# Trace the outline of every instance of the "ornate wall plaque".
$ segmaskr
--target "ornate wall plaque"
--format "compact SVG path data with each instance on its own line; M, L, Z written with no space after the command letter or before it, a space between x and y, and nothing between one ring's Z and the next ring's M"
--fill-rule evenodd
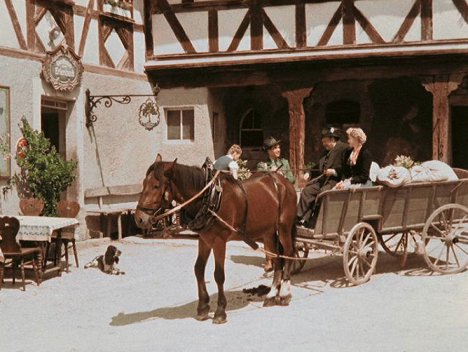
M48 52L42 68L42 76L46 81L52 85L55 90L68 92L71 91L80 84L83 70L83 66L80 60L81 58L70 48L65 43L52 51Z

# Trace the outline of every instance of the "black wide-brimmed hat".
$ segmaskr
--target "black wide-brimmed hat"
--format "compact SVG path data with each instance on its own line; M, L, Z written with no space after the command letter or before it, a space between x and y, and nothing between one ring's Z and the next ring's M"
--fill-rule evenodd
M263 143L263 148L265 151L281 143L281 141L280 140L276 140L274 137L270 136L265 139Z
M322 137L332 137L338 139L340 139L341 138L339 129L334 127L326 127L328 128L324 128L321 133L322 135Z

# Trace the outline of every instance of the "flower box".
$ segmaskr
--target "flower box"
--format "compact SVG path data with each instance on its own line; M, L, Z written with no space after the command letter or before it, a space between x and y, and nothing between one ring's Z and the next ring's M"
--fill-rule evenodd
M107 3L107 2L103 4L103 12L105 13L109 13L114 15L121 16L127 18L132 19L132 13L131 8L125 8L115 4L119 2Z

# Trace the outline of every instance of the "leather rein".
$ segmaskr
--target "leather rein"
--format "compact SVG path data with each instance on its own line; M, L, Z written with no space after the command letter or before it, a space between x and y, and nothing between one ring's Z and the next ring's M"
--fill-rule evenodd
M164 209L163 207L158 208L158 209L142 207L137 205L136 209L140 210L151 216L151 223L155 223L162 219L175 213L179 211L203 195L206 190L211 187L211 186L216 180L221 172L220 170L217 170L215 174L211 180L207 183L203 189L202 189L196 194L186 201L167 211L161 214ZM166 189L162 192L165 193ZM148 213L152 212L152 214Z

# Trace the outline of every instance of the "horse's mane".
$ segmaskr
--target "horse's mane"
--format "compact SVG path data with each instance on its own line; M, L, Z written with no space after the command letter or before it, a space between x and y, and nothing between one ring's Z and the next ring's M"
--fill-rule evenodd
M194 166L189 166L181 164L175 164L173 171L174 173L173 179L177 181L178 188L181 190L183 189L186 190L190 189L195 190L199 190L203 188L205 183L205 178L201 168Z
M187 189L198 190L204 187L205 179L201 168L194 166L189 166L175 163L173 170L173 179L177 180L177 184L180 189L189 190ZM162 175L164 169L163 167L163 162L154 162L148 169L146 175L153 171L159 179Z

